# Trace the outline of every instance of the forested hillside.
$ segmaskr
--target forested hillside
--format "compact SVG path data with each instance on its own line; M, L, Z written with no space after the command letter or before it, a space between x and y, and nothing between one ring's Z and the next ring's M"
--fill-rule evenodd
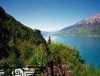
M11 71L15 69L15 68L19 68L33 66L40 66L40 67L44 66L46 68L39 69L40 73L37 75L35 76L47 76L48 71L49 73L51 76L55 75L53 76L98 76L100 75L100 71L99 70L94 68L90 65L85 65L84 63L84 59L82 59L79 53L75 47L73 48L71 48L66 45L59 43L52 43L52 37L50 40L50 36L48 42L46 42L42 35L40 30L33 30L30 28L25 26L18 21L14 19L11 15L7 14L1 6L0 9L0 70L1 68L5 70L5 76L11 76ZM53 67L53 72L49 70L51 69L49 68ZM47 72L46 69L48 70ZM52 63L52 67L51 65ZM12 69L9 69L10 68ZM45 70L45 73L44 71ZM44 75L45 74L47 75Z
M8 61L9 59L6 58L8 58L14 54L16 58L17 59L21 57L23 53L23 56L26 51L26 53L28 52L32 50L33 50L33 46L37 47L38 46L41 44L43 44L45 47L46 43L42 35L41 36L41 31L39 30L35 30L37 29L32 30L32 29L25 26L18 21L14 19L11 15L7 14L1 6L0 9L0 61L1 59L0 63L4 64L2 63L3 61L1 60L4 60L4 63L9 64L8 62L5 62ZM13 59L12 58L12 61L9 62L12 63ZM1 66L5 67L4 66L4 65L0 65ZM6 61L4 59L6 59L8 60L6 60ZM12 66L14 65L10 65Z

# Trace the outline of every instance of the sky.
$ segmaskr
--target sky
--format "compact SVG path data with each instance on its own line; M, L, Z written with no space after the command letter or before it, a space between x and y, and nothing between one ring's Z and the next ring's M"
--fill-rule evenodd
M27 26L33 29L38 29L42 31L54 31L62 29L62 28L70 26L83 19L86 19L94 15L99 14L100 14L100 0L0 0L0 6L2 6L8 14L12 15L15 19L19 21L26 26Z

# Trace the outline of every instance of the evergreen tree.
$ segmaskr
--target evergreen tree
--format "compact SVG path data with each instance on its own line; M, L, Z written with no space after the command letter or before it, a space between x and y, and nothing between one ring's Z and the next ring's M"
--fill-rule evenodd
M48 42L46 43L51 44L52 40L51 42L51 37L49 35L48 40Z

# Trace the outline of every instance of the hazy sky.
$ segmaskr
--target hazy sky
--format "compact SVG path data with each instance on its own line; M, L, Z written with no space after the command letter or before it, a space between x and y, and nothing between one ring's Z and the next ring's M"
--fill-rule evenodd
M2 6L6 11L8 13L14 17L16 19L25 25L34 29L35 28L39 29L43 31L52 31L61 29L67 26L73 25L75 23L81 20L89 17L93 15L98 14L100 13L100 0L0 0L0 6Z

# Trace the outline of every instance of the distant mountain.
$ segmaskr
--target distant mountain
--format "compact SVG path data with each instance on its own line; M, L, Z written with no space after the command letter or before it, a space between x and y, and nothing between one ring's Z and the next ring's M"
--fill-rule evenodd
M45 31L41 31L41 34L44 36L51 36L55 35L58 31L53 31L49 32Z
M51 35L51 32L43 31L40 33L44 36L48 36Z
M58 35L71 36L100 36L100 14L96 14L98 15L95 15L87 19L84 19L78 22L71 26L67 27L64 28L60 30L57 34Z

